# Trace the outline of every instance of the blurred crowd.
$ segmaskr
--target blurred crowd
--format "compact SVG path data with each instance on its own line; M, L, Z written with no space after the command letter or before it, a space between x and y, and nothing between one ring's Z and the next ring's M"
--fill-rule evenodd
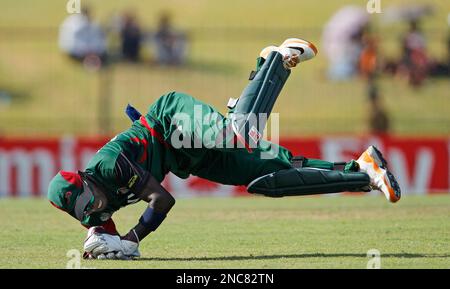
M390 128L389 117L382 100L382 93L378 85L378 78L383 75L404 79L414 88L422 86L428 78L450 77L450 32L446 39L446 57L440 59L433 56L428 49L427 38L421 26L428 16L433 14L433 7L426 5L410 5L386 8L380 19L383 25L390 25L394 22L400 22L404 29L397 42L400 53L396 58L387 56L380 48L383 38L374 28L373 16L360 6L345 6L337 11L324 26L321 49L328 59L327 77L333 81L342 81L358 76L367 83L368 121L370 132L378 134L387 133ZM68 16L60 26L59 43L61 50L71 58L82 63L87 67L97 69L109 64L121 61L136 62L150 61L158 65L180 66L186 62L188 43L186 33L174 27L170 13L160 13L156 24L153 30L142 27L136 14L131 11L125 11L111 18L106 25L99 25L93 18L90 10L85 6L81 13ZM448 24L450 28L450 13Z
M369 15L363 8L355 6L346 6L335 13L325 26L323 34L322 47L329 61L328 76L330 80L345 80L357 75L369 78L385 73L407 78L411 86L417 87L423 84L424 80L429 77L449 77L450 51L450 32L445 40L448 54L445 59L435 59L428 51L426 38L420 26L427 16L433 13L432 7L427 5L417 6L394 7L385 11L383 20L387 25L394 20L405 23L405 32L399 38L398 44L401 49L401 56L397 59L388 58L379 48L382 38L373 31L373 25Z
M333 81L346 80L358 76L365 80L367 85L368 111L368 125L371 133L378 134L383 134L388 132L390 128L389 116L381 98L381 94L378 84L378 78L383 75L406 79L412 88L418 88L423 85L428 78L450 78L450 29L446 39L444 39L446 48L446 57L442 59L433 57L427 47L427 41L421 27L422 22L426 21L426 17L433 14L433 7L426 5L390 7L383 14L381 21L386 25L390 25L394 22L401 22L405 28L404 32L398 39L398 43L401 53L397 59L384 55L380 47L382 37L374 32L372 19L365 9L357 6L346 6L337 11L325 25L322 37L322 49L327 57L329 63L327 74L328 78ZM447 19L450 27L450 13Z
M152 62L161 65L181 65L186 61L187 43L187 38L185 33L177 29L173 26L170 14L164 12L159 15L158 22L156 29L152 31L141 26L137 17L132 11L125 11L120 15L112 17L108 24L102 26L95 21L89 8L84 7L80 14L73 14L67 17L60 26L59 37L59 45L61 50L71 58L82 63L88 67L98 68L113 62L122 61L139 62L144 61L143 56L145 51L151 58Z

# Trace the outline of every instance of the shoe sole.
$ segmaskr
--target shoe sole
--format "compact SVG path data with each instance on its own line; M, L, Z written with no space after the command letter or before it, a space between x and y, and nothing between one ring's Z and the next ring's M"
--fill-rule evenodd
M401 192L400 187L395 177L389 170L387 167L388 165L381 152L374 146L371 147L374 149L375 155L375 159L378 164L378 166L386 171L386 173L389 184L386 184L387 186L392 188L394 193L394 196L390 191L390 201L393 202L397 202L401 197Z
M318 50L314 44L306 40L297 38L292 38L284 41L280 47L287 47L293 49L298 49L298 47L291 47L290 45L298 43L304 44L306 45L314 51L315 57L318 53Z
M277 49L282 48L286 48L296 50L300 52L300 55L304 55L305 51L302 47L295 46L300 43L307 46L313 51L314 55L311 57L304 60L302 61L306 61L309 60L313 58L318 55L318 50L314 44L306 40L301 39L297 38L291 38L286 40L279 46L269 46L263 49L260 53L260 57L264 58L265 59L267 58L269 53L273 51L277 51Z

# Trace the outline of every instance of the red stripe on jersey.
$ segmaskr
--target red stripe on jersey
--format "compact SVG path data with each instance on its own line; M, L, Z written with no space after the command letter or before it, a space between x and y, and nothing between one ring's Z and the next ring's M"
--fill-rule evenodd
M154 137L161 143L166 147L169 147L169 145L164 139L161 134L149 126L149 125L145 117L143 116L141 116L140 119L141 124L145 126L150 133L152 137Z
M131 140L138 143L142 143L144 148L143 147L143 152L141 157L138 162L143 163L147 158L147 153L148 143L146 139L141 139L137 137L132 137Z

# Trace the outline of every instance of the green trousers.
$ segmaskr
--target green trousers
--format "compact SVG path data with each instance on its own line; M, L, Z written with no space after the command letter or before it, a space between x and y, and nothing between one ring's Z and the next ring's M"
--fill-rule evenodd
M160 125L159 131L163 134L164 140L171 145L175 160L189 164L182 173L195 175L219 183L233 185L247 185L254 179L267 174L292 167L292 153L287 149L277 144L262 140L257 148L250 152L241 146L231 138L223 137L227 133L231 133L228 119L212 107L186 94L177 92L171 92L161 97L150 107L147 115L148 119L157 119ZM311 167L332 170L336 167L333 163L315 159L305 159L302 167ZM352 161L346 164L344 171L352 172L358 170L357 163Z

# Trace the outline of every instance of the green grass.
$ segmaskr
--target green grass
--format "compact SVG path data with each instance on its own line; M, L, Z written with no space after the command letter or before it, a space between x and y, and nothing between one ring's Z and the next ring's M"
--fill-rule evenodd
M172 13L176 25L189 33L190 42L188 66L180 69L160 68L149 64L137 65L122 64L115 67L111 79L111 126L114 133L129 126L123 114L123 107L130 101L142 110L163 93L173 90L186 92L217 107L221 112L225 112L228 98L238 96L247 82L248 73L254 67L254 60L261 48L269 44L279 43L288 37L299 36L312 40L321 48L320 38L323 25L336 10L345 4L340 0L308 1L286 0L264 3L256 0L206 1L160 0L156 1L122 0L112 1L94 0L81 2L92 6L95 18L106 24L112 15L129 8L134 9L146 27L154 29L159 11L167 10ZM0 104L0 133L10 135L48 135L73 134L96 135L100 130L97 120L101 105L97 99L99 87L97 74L87 72L61 55L57 46L57 28L66 16L64 0L5 0L1 2L0 35L0 89L9 92L14 98L10 105ZM325 81L326 59L320 52L317 58L295 70L273 111L280 113L281 135L313 135L329 133L367 133L366 116L366 87L359 78L342 84ZM381 80L381 93L392 119L393 132L398 134L449 135L450 111L447 80L432 80L420 90L414 91L402 80L386 77ZM429 40L429 50L436 58L443 58L445 53L447 0L423 1L417 3L433 3L437 13L424 21L424 32ZM398 55L400 50L398 39L405 27L400 24L380 25L380 16L375 16L375 22L382 49L389 56ZM385 9L389 4L411 3L405 0L397 0L382 4ZM367 2L353 0L344 3L362 5Z
M141 243L142 259L133 261L111 261L83 260L81 266L92 268L365 268L369 259L366 254L369 249L376 249L381 252L381 268L450 268L450 195L434 196L406 196L396 205L389 204L381 197L306 197L274 199L256 197L240 198L215 198L181 199L160 228ZM86 232L73 219L50 206L44 199L2 199L0 203L0 214L2 233L0 237L0 268L64 268L69 258L65 255L69 249L81 249ZM144 208L145 204L138 204L122 210L114 216L120 232L124 232L134 225Z

